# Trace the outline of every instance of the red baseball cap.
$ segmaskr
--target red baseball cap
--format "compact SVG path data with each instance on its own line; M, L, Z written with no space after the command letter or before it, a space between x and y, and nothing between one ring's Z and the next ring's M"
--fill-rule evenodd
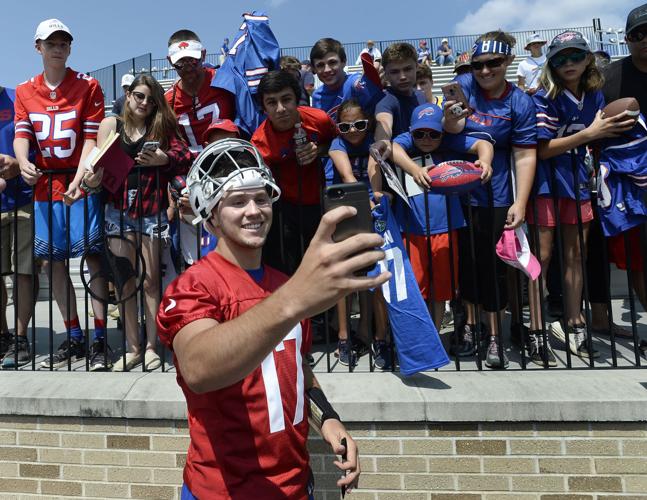
M231 120L227 119L218 119L211 123L207 129L204 133L202 139L203 142L207 142L210 132L214 130L220 130L235 133L240 138L240 132L238 127Z

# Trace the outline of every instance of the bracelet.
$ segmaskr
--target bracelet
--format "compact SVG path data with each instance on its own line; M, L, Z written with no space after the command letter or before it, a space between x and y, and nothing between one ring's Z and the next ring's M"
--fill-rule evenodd
M338 413L334 410L332 406L321 389L317 387L312 387L305 392L309 399L310 417L312 419L315 426L320 429L325 421L329 419L333 419L340 420Z
M84 177L81 181L80 186L79 186L81 190L88 194L94 194L100 192L102 189L101 184L95 187L92 187L87 184L85 179Z

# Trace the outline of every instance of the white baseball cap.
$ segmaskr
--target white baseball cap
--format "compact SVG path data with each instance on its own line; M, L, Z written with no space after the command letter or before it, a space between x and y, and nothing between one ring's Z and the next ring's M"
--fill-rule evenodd
M443 38L441 41L441 43L449 42L448 41L448 39L447 38Z
M533 33L526 41L526 44L524 48L525 50L529 50L529 45L530 45L534 43L541 43L542 45L547 43L547 41L537 33Z
M128 86L128 87L132 84L135 79L135 77L131 74L127 73L122 76L121 81L121 87Z
M60 31L66 33L73 41L73 37L69 28L58 19L53 18L41 22L38 26L35 33L34 37L34 41L41 40L45 40L49 38L53 33Z
M174 43L168 47L168 55L171 61L171 64L175 64L179 60L185 57L188 57L201 60L203 47L199 41L193 40L187 40Z

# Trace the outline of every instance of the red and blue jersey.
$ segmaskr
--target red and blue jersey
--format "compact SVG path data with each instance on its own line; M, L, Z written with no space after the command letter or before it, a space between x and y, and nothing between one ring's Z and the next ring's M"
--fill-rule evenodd
M546 94L545 90L541 89L533 97L536 109L537 123L537 137L539 141L546 141L573 135L580 131L585 129L594 121L597 111L604 107L604 98L601 91L586 93L579 99L567 90L562 91L555 99L550 99ZM590 200L590 182L592 175L592 170L587 159L587 152L586 145L581 145L573 150L556 156L547 160L538 161L535 179L536 195L552 195L562 198L576 199L576 183L579 187L580 200ZM573 176L573 154L575 158L575 169L578 177ZM554 175L556 191L553 192L552 175Z
M509 83L503 94L497 98L490 98L480 87L471 73L457 76L456 81L460 84L473 112L466 120L466 124L462 134L489 141L494 147L494 156L492 164L493 174L490 182L475 189L470 193L471 204L478 206L489 206L489 190L491 185L493 206L498 207L510 206L513 202L513 195L511 173L511 155L513 147L524 148L535 148L537 140L535 108L532 98L515 86ZM474 162L474 155L468 155L463 158Z
M369 78L359 73L346 75L344 82L339 88L333 89L324 84L315 90L312 95L312 107L326 111L332 119L336 121L336 115L339 105L343 102L352 98L357 100L364 111L370 114L374 113L376 105L382 98L384 94L381 88L377 87Z
M4 88L0 93L0 154L16 157L13 149L14 129L14 109L15 91L12 89ZM30 202L32 198L32 188L25 183L20 174L19 175L7 181L7 185L4 191L0 194L1 212L7 212L13 210L16 206L20 207Z

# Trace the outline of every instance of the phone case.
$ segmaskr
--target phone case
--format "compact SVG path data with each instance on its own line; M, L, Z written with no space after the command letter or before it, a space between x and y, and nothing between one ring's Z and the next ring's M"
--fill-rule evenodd
M466 108L469 106L468 102L464 93L459 83L455 82L451 82L440 87L446 101L453 100L459 102Z
M357 183L337 184L326 187L324 198L324 210L327 212L339 206L352 206L356 208L357 212L356 216L344 220L339 223L333 235L333 240L337 242L342 241L347 238L360 233L372 232L372 219L370 208L368 189L365 184L358 182Z

